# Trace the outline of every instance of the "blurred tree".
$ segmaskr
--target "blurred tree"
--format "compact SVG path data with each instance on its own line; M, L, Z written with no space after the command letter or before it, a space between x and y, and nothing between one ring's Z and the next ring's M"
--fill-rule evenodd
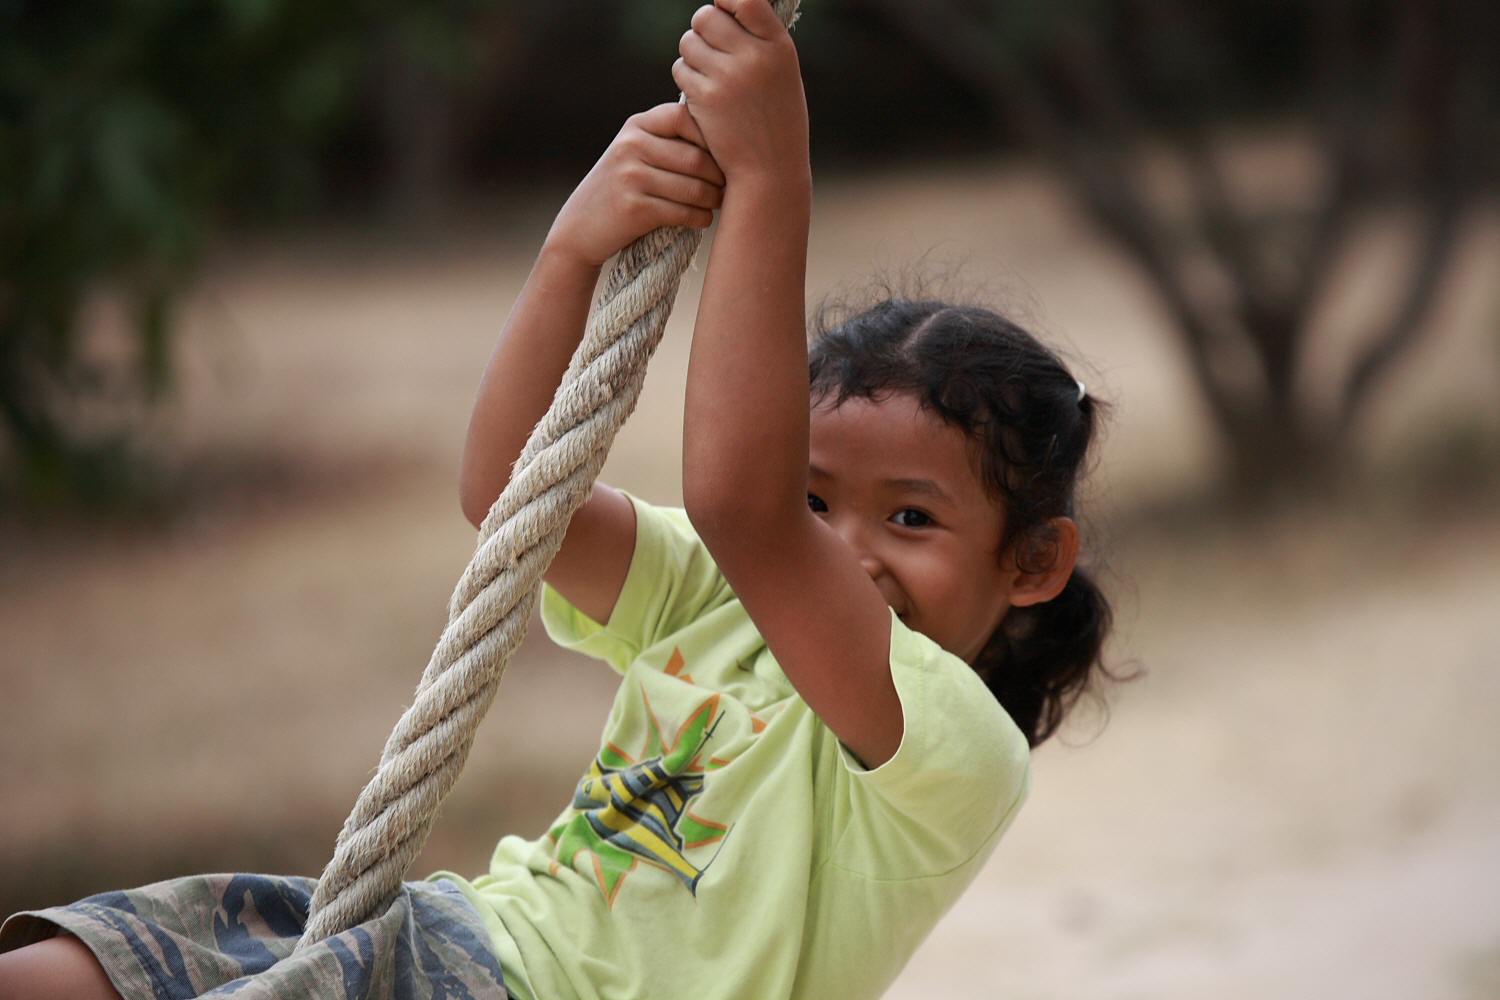
M1162 295L1229 454L1233 478L1247 498L1297 483L1312 469L1333 470L1381 378L1406 354L1436 293L1467 203L1494 167L1496 65L1487 55L1495 5L1440 0L1420 5L1388 0L1238 0L1180 7L1174 0L928 0L809 0L798 33L820 162L993 149L1004 140L1027 142L1055 157L1089 215L1135 259ZM627 113L674 96L667 67L696 0L603 6L594 0L329 0L312 6L283 0L0 0L0 474L33 505L111 497L132 477L131 431L171 383L172 306L208 236L226 223L284 219L313 205L378 206L399 220L437 218L476 180L586 165ZM1415 245L1402 299L1353 360L1331 417L1301 390L1310 333L1352 235L1381 207L1407 208ZM1226 177L1226 128L1254 116L1315 123L1323 185L1273 205L1249 199ZM134 351L127 361L88 354L80 316L101 288L129 307ZM1164 200L1145 184L1146 163L1166 145L1188 181Z
M698 0L661 0L626 6L576 0L540 4L509 0L333 0L308 6L285 0L0 0L0 491L40 510L67 504L117 504L151 479L140 432L145 417L171 387L174 306L210 236L228 225L263 225L327 204L364 209L375 205L399 221L441 219L475 178L566 165L569 174L599 150L625 114L675 96L668 69L677 39ZM964 91L865 28L861 15L809 18L799 37L808 69L829 82L815 91L828 150L892 148L884 116L902 101L949 112L925 117L917 140L934 142L977 107ZM102 295L127 313L129 351L95 352L85 308ZM875 61L888 68L882 79L852 86L852 67Z
M1419 337L1456 244L1465 208L1493 183L1500 137L1493 108L1500 92L1496 5L1465 0L1321 0L1313 4L1240 0L1208 5L1165 0L1081 0L1044 6L1013 0L851 0L853 5L881 17L988 102L997 119L1056 162L1086 214L1136 262L1162 298L1223 442L1234 495L1252 505L1278 494L1306 490L1347 469L1351 439L1376 389ZM1375 213L1395 207L1408 219L1410 253L1392 307L1349 357L1329 413L1303 385L1309 344L1332 280L1357 232ZM1285 191L1275 203L1255 202L1229 182L1224 129L1265 115L1309 125L1322 179L1313 192ZM1153 197L1145 180L1147 167L1165 148L1180 169L1181 183L1169 198Z
M98 0L64 3L0 0L0 460L9 473L8 489L30 506L116 502L141 474L135 439L142 415L170 386L172 307L208 235L225 217L277 217L312 200L318 189L320 158L356 105L374 57L455 75L466 68L462 18L487 0L453 0L400 4L392 0L334 0L313 5L281 0ZM100 357L87 349L81 323L84 307L102 289L126 304L133 336L130 357Z
M670 73L679 39L702 0L656 0L627 4L580 0L557 0L541 5L502 0L507 17L490 19L487 44L505 52L508 68L499 73L486 66L488 82L471 90L458 129L464 167L477 179L530 177L547 170L569 179L591 163L628 114L677 97ZM879 159L914 159L944 153L995 149L996 134L968 126L985 108L981 101L868 12L841 0L806 0L796 33L812 114L816 152L820 167L843 162L864 170ZM894 114L906 123L899 132L889 127Z

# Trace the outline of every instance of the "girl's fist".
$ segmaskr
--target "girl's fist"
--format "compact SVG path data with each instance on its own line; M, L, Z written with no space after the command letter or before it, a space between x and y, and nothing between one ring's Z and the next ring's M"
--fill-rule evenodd
M796 50L789 34L767 0L716 0L715 4L702 7L692 16L691 29L682 37L672 73L716 161L731 180L738 175L805 176L808 170L808 130L807 111Z
M675 103L661 105L630 117L610 145L563 206L545 241L544 250L566 254L595 268L636 239L657 228L671 225L707 228L722 200L725 177L707 150L705 139L685 105Z

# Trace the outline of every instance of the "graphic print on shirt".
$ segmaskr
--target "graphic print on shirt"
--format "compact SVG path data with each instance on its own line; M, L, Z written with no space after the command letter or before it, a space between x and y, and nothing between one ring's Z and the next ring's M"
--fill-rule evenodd
M598 887L611 907L627 876L641 860L672 874L693 894L709 862L699 868L683 852L723 841L729 826L694 815L687 806L703 789L704 773L728 763L715 757L705 762L701 754L722 718L717 692L701 702L668 740L642 685L640 695L646 711L647 733L640 754L634 757L616 745L606 743L577 787L572 805L576 813L549 831L557 861L577 870L576 857L586 851ZM673 657L680 671L681 654L674 650Z

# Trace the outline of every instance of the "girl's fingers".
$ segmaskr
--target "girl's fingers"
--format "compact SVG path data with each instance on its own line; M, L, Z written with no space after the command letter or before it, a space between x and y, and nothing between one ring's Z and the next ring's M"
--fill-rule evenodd
M699 229L707 228L713 222L713 213L709 210L646 194L642 194L643 205L657 225L676 225Z
M698 178L648 165L642 164L636 180L639 190L645 194L659 199L706 210L716 209L722 204L723 188Z
M767 0L715 0L715 5L732 16L744 29L762 39L771 39L785 33L786 29Z
M632 116L626 121L653 135L669 138L679 137L685 125L692 124L691 116L686 107L677 101L658 105Z
M679 51L690 67L704 73L711 72L718 61L724 58L726 54L711 46L695 30L689 30L679 40Z
M671 73L674 82L683 93L690 95L702 93L702 85L707 82L707 77L703 74L690 66L684 58L679 57L672 66Z
M647 134L639 148L639 158L648 165L674 173L692 177L720 187L726 183L725 177L710 154L691 142L681 139L670 139Z
M629 121L650 135L667 139L681 139L706 149L707 144L697 124L686 105L680 102L657 105L645 112L632 116Z
M640 158L658 167L698 177L722 186L726 179L708 150L707 143L686 105L679 103L658 106L632 119L644 135L634 150Z
M694 14L690 22L693 30L710 46L719 51L729 52L739 40L745 37L748 33L729 13L709 4L699 8Z
M685 104L681 104L682 114L678 122L680 138L698 147L707 154L709 147L700 127ZM716 173L718 169L716 161L712 168ZM708 155L711 162L712 156Z

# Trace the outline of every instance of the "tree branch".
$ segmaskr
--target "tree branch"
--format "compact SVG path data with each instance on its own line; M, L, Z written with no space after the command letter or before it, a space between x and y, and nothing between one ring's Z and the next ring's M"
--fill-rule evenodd
M1441 280L1458 245L1463 213L1473 192L1474 176L1467 165L1478 158L1475 136L1483 136L1487 105L1473 100L1475 79L1492 59L1475 40L1462 6L1448 5L1435 11L1408 9L1402 35L1404 48L1399 79L1401 94L1409 95L1409 103L1399 107L1417 160L1417 190L1426 210L1411 272L1400 304L1381 332L1354 361L1344 385L1336 418L1336 433L1347 433L1367 407L1373 386L1416 341L1441 287Z
M1372 389L1379 379L1418 339L1441 285L1441 280L1457 246L1462 214L1462 202L1457 196L1444 196L1430 208L1425 220L1411 275L1400 305L1383 330L1352 365L1343 389L1336 417L1336 434L1343 435L1353 427L1366 406Z
M1318 61L1318 118L1322 127L1324 158L1329 165L1326 186L1303 254L1299 277L1287 299L1289 315L1308 316L1324 292L1353 215L1354 200L1362 178L1359 121L1360 111L1354 99L1357 72L1348 0L1328 0L1314 6L1315 28L1319 36L1315 49L1327 55Z
M1211 362L1210 346L1222 336L1188 293L1187 288L1118 159L1118 151L1087 144L1073 134L1036 82L987 41L987 27L959 13L949 0L935 0L919 5L906 0L866 0L866 5L876 10L986 101L1027 140L1057 161L1081 202L1099 225L1136 258L1160 293L1187 353L1189 363L1217 422L1229 437L1238 437L1248 420L1245 408L1232 395Z
M1200 212L1197 228L1235 290L1236 308L1248 330L1257 332L1275 323L1282 311L1254 251L1254 239L1251 226L1236 207L1206 127L1197 121L1184 130L1180 147L1193 184L1195 202ZM1149 0L1132 8L1157 31L1164 23L1168 29L1191 39L1210 63L1224 59L1194 20L1194 15L1175 0Z

